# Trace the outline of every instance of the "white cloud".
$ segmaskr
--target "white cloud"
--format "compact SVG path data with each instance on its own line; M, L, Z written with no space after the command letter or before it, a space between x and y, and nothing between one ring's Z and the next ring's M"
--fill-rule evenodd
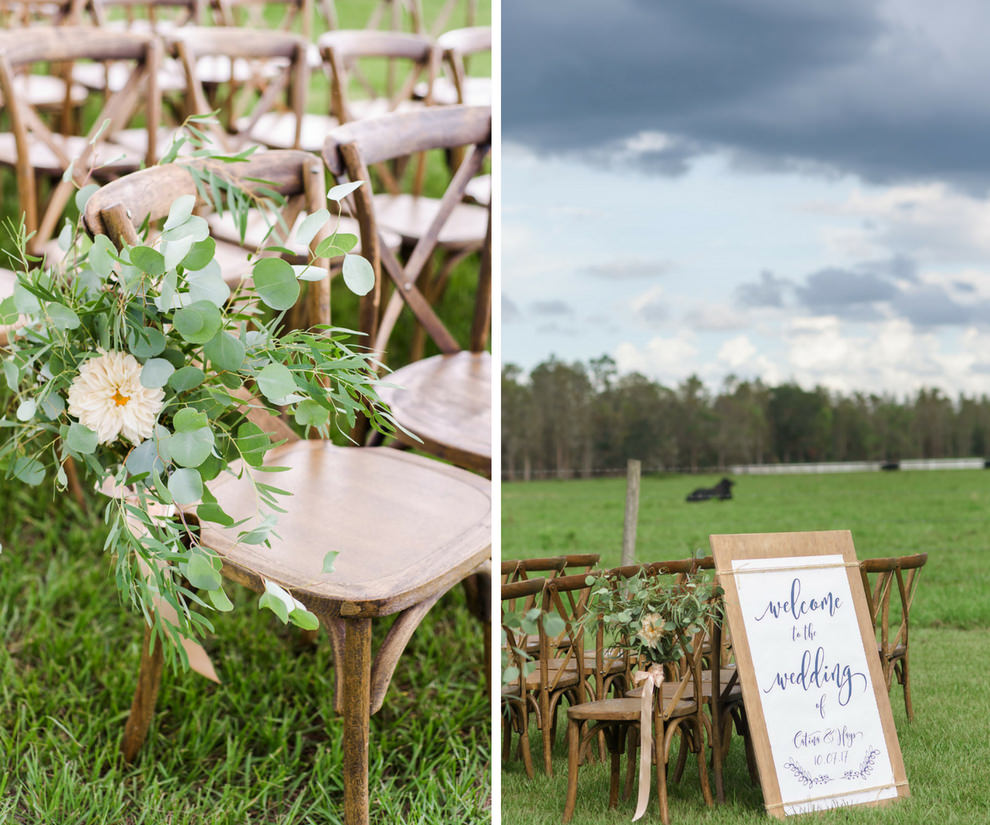
M856 218L861 222L858 227L832 227L827 230L827 237L833 248L844 254L861 258L889 256L891 250L927 262L970 262L990 256L990 201L971 197L952 189L944 183L930 183L910 186L898 186L886 188L858 188L842 203L835 206L835 215Z
M961 350L933 333L919 333L906 321L897 319L859 327L853 330L834 317L794 319L785 335L790 347L787 358L790 375L802 386L822 385L845 393L856 391L891 393L899 397L911 394L922 387L939 387L951 395L959 391L982 392L986 386L986 374L973 369L980 364L990 369L990 358L977 356L981 346L990 348L990 336L970 329L964 335L965 346Z
M637 372L666 384L678 383L686 377L685 366L693 361L698 353L693 334L687 331L671 337L654 337L643 346L638 346L629 342L622 342L613 350L613 356L620 372Z

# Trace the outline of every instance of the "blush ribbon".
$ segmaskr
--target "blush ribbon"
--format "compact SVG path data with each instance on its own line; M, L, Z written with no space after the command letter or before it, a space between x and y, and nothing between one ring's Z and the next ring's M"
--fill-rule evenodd
M653 664L646 671L638 670L633 674L633 684L642 684L640 711L640 747L638 793L637 807L632 822L638 821L644 814L648 805L651 783L650 773L653 746L652 709L654 688L660 689L664 680L664 672L661 664Z

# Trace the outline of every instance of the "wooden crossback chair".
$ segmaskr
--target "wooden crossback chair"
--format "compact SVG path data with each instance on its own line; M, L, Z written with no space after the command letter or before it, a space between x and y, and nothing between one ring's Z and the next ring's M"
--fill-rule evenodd
M436 74L438 54L432 39L424 35L400 32L383 32L364 30L338 30L322 34L316 43L329 73L331 97L330 112L340 123L344 123L394 112L420 108L432 101L429 91L424 102L412 99L418 82L425 81L430 91ZM376 64L384 63L385 87L370 81L366 73L381 67Z
M502 743L503 761L507 762L511 756L513 731L518 735L518 748L528 778L535 776L529 740L530 712L538 715L539 709L528 688L528 677L536 667L532 654L527 651L527 628L519 624L519 617L525 616L535 608L542 611L543 595L546 579L536 578L510 582L503 582L501 586L501 624L505 657L513 675L507 678L501 691ZM515 621L508 621L509 616L515 617Z
M244 181L244 189L250 193L267 187L258 181L270 181L286 200L281 207L256 214L255 221L274 228L266 240L264 232L255 232L257 244L253 247L216 239L216 257L224 280L232 289L249 276L255 258L266 254L264 246L297 246L293 234L284 239L285 228L296 227L300 214L317 212L325 203L323 168L317 157L303 153L287 151L264 153L243 162L233 164L217 161L203 161L195 164L202 170L225 180ZM110 216L116 203L125 204L130 213L129 223L139 226L147 220L153 236L167 213L167 206L194 185L190 175L181 162L140 171L104 187L92 196L86 212L87 229L94 234L111 234L104 215ZM297 326L307 325L296 315L309 309L310 305L304 302L290 311ZM201 201L197 211L204 213L208 222L213 216L213 205ZM308 285L307 289L322 289L327 285L318 283ZM326 266L328 262L320 258L315 265ZM303 169L302 185L295 185Z
M328 136L322 154L332 174L339 180L368 180L368 165L434 149L469 147L441 200L435 200L416 194L373 196L365 185L351 194L364 252L376 271L387 275L394 288L387 305L380 284L361 300L361 328L369 335L372 348L384 360L394 322L405 305L442 354L413 362L391 374L385 394L397 420L417 437L406 441L467 468L489 475L491 464L491 357L485 348L489 332L491 299L491 211L462 203L465 185L480 169L491 148L491 111L484 107L440 107L413 113L399 113L343 125ZM442 246L453 251L453 257L462 259L472 252L480 252L480 266L471 333L467 349L463 349L437 315L426 295L429 266L435 251ZM380 240L381 230L388 227L408 239L412 230L399 227L419 222L426 223L404 264Z
M368 824L368 762L369 716L380 709L403 648L428 610L442 595L488 560L491 543L491 484L483 478L427 458L393 450L335 446L322 440L298 440L278 418L267 419L286 443L270 451L269 465L290 468L279 474L279 486L291 492L270 549L237 543L237 529L203 523L199 542L220 554L224 576L255 590L263 590L263 579L280 584L317 616L330 637L336 663L336 710L343 715L344 822ZM138 186L129 186L126 177L109 185L89 199L84 219L90 232L107 234L117 245L138 240L134 217L149 209L152 221L165 216L176 197L198 193L192 176L179 164L142 171ZM237 167L243 178L263 178L285 197L305 195L315 157L303 152L266 152ZM146 638L137 691L124 741L124 756L133 759L146 734L154 708L162 666L161 645L151 653ZM211 490L235 521L252 516L257 506L248 482L227 475L211 483ZM329 322L325 280L322 289L308 291L305 300L313 304L309 315ZM372 621L388 615L398 615L376 654L372 653ZM323 557L330 548L340 551L333 574L322 573ZM129 203L129 194L148 199L157 194L155 202Z
M490 26L477 26L446 31L437 38L436 45L440 52L441 65L446 73L437 77L434 83L432 100L436 104L491 105L491 78L474 76L468 74L468 59L473 55L492 51L492 34Z
M680 764L689 748L696 753L703 795L707 806L713 805L705 756L705 733L711 729L705 710L703 677L704 641L712 633L709 626L700 630L692 639L680 637L681 658L666 667L667 680L655 694L652 717L655 765L659 812L665 825L670 823L666 788L667 768L674 736L679 733L681 738ZM619 799L621 754L626 751L628 757L627 792L633 775L640 717L640 699L637 695L620 698L605 698L573 706L568 709L568 783L563 822L569 822L576 806L579 765L586 746L592 738L604 733L610 756L609 807L614 807ZM643 571L650 575L670 576L672 584L680 583L696 567L693 558L682 562L661 562L644 565L627 565L608 572L616 578L628 577Z
M568 571L572 574L579 572L587 573L593 569L600 559L600 554L570 554L550 557L540 557L512 560L503 560L501 570L503 577L503 581L508 582L529 578L531 573L547 574L551 577L563 575Z
M872 621L878 635L878 650L888 693L895 676L902 686L907 719L913 722L913 711L910 688L909 622L910 610L916 594L920 571L927 560L927 552L908 556L868 559L860 563L861 574ZM893 618L890 607L896 582L899 606L899 616L896 607Z
M187 25L196 25L203 22L206 8L204 0L74 0L75 15L79 21L111 30L120 30L161 36L168 32ZM99 92L120 91L129 80L129 67L125 64L111 62L102 65L78 64L73 67L72 76L75 81L90 90ZM166 53L159 64L158 84L163 96L163 101L182 115L181 100L176 101L176 95L184 90L185 85L180 66Z
M463 14L463 26L473 26L477 18L477 0L447 0L438 10L432 20L427 20L423 9L422 0L377 0L363 27L370 30L382 29L393 31L406 30L421 34L428 34L435 37L447 28L449 23Z
M93 179L106 180L153 162L160 106L157 72L162 47L155 38L134 33L106 31L94 27L32 27L30 38L17 31L0 32L0 89L6 102L12 131L0 135L0 164L16 168L18 194L28 232L34 232L28 252L40 254L57 228L61 214L78 187ZM121 90L108 94L99 114L82 134L66 135L53 132L36 109L19 96L14 78L17 71L39 63L82 61L127 61L131 67L130 81ZM116 133L124 129L133 118L144 115L148 150L142 154L130 151L113 141ZM41 206L40 178L61 179L53 188L45 206Z
M37 109L52 109L61 111L66 131L70 129L71 120L75 115L75 109L87 100L87 90L77 83L72 83L68 74L55 64L43 72L19 73L15 79L21 97ZM79 22L77 4L74 0L18 0L0 3L0 29L21 29L31 26L55 26Z
M281 103L283 110L288 112L293 134L288 148L298 148L309 79L309 68L306 57L308 43L302 37L288 32L212 27L186 27L169 35L169 43L182 65L193 112L199 115L208 115L218 107L216 97L209 99L198 69L202 60L225 64L229 68L225 80L227 99L221 108L228 117L227 122L203 124L220 152L236 152L258 143L259 121ZM263 59L272 70L259 94L257 89L239 82L234 69L237 62L255 62ZM234 95L246 99L234 101Z
M584 629L580 622L589 592L581 575L556 579L529 579L502 586L503 612L503 626L513 663L521 671L511 685L503 688L503 705L507 708L508 716L503 727L503 752L506 758L511 754L511 734L514 729L520 737L519 746L528 776L533 776L527 731L532 717L541 733L544 768L548 776L553 774L551 754L558 708L562 699L567 698L572 705L585 700L588 689L584 652ZM514 606L514 612L525 611L538 607L541 613L537 621L539 645L534 657L523 649L529 634L504 622L506 604L522 598L522 603ZM561 617L563 632L551 637L544 623L550 614ZM563 648L557 646L558 637L568 636L569 644Z
M332 24L335 19L335 10L328 0L320 0L319 5L312 0L276 0L272 3L268 0L209 0L217 23L229 27L266 29L272 31L296 31L307 40L312 40L314 11L318 8L326 23ZM279 19L271 19L276 15Z
M706 641L704 646L707 662L702 674L704 696L712 721L711 745L713 776L717 801L721 803L725 801L723 770L731 743L733 724L737 733L743 740L748 771L754 785L759 783L758 768L742 696L741 686L733 654L731 638L724 618L713 622L710 639ZM696 569L710 571L715 569L714 557L709 555L696 560ZM680 758L673 779L679 781L685 762Z

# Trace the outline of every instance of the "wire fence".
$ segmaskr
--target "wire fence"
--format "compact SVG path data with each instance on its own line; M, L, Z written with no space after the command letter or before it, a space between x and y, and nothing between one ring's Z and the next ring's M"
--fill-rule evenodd
M825 462L753 464L736 464L723 467L713 466L694 468L659 465L651 467L643 466L642 475L680 474L689 475L762 475L815 474L929 470L963 470L990 469L990 459L979 457L924 459L909 459L893 461ZM568 480L610 477L624 477L627 471L626 467L611 468L521 469L510 470L503 468L502 481L553 480Z

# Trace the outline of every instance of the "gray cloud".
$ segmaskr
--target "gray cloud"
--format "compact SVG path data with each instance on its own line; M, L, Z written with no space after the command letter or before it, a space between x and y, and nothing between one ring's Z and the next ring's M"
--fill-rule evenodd
M827 312L851 307L857 305L870 304L893 299L897 294L897 289L893 284L874 273L866 271L858 272L836 268L825 268L808 276L804 285L797 287L796 292L800 301L810 309Z
M770 165L808 163L856 173L875 181L941 178L981 191L990 181L985 135L990 131L990 105L985 94L985 77L990 75L990 54L982 41L990 23L990 6L978 0L961 0L948 8L907 0L744 0L663 3L652 0L614 0L606 6L595 0L542 0L538 3L509 2L503 5L503 130L507 139L522 141L539 151L587 153L648 129L677 137L669 146L627 158L632 164L664 174L680 174L692 154L715 144Z
M665 260L649 260L641 258L621 258L583 267L582 273L597 278L608 280L629 280L653 278L667 274L674 269L673 263Z
M545 316L565 317L573 315L573 310L569 304L559 299L542 301L536 301L531 304L531 309L535 314Z
M962 292L975 293L975 288L965 282L955 281L950 284L922 284L917 277L915 262L905 256L885 261L866 262L851 269L827 268L812 273L794 290L798 300L814 314L835 314L847 320L870 321L892 316L903 317L917 327L976 324L985 326L990 318L990 302L984 300L958 301L949 293L952 288Z
M737 301L743 306L752 307L782 307L784 303L785 292L793 286L789 280L776 277L770 270L763 270L760 274L759 282L743 283L737 287L735 292Z
M898 295L892 303L894 310L907 318L915 325L925 327L943 325L959 325L969 323L980 316L986 317L986 302L963 305L953 300L941 286L927 285Z

